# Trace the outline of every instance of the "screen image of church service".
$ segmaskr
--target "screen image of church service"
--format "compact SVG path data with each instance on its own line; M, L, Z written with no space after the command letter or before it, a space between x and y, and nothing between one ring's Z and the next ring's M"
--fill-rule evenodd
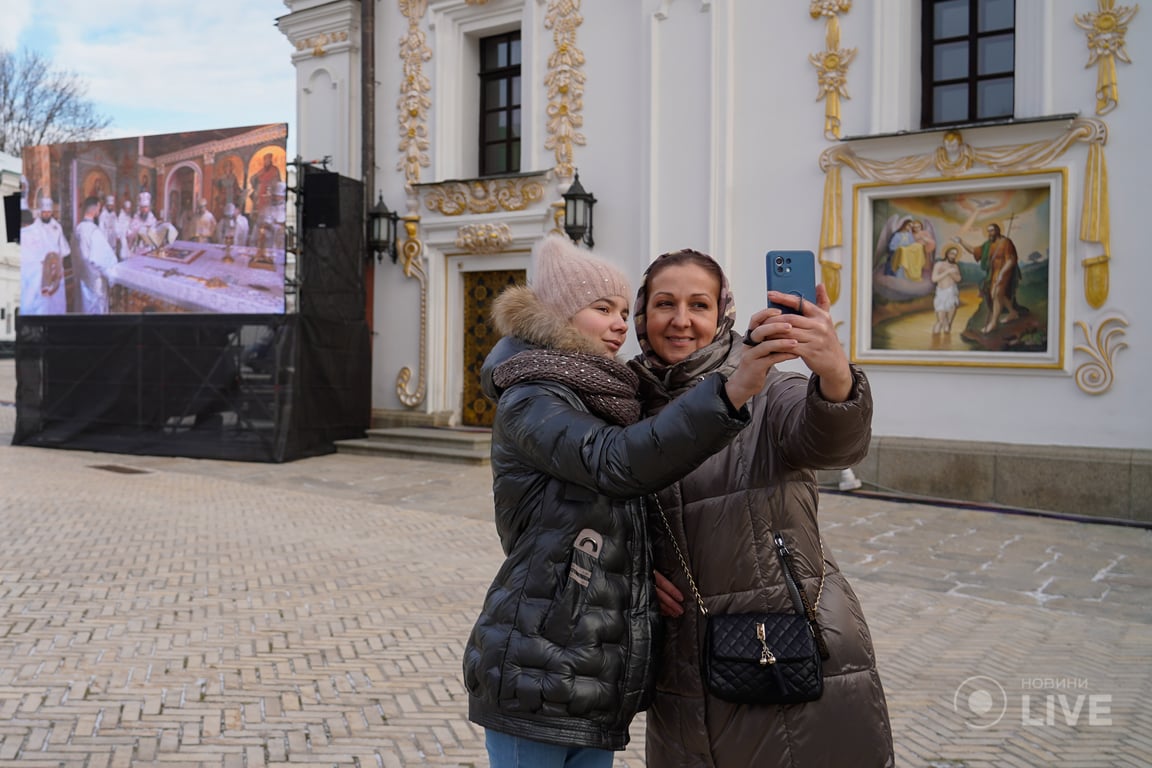
M277 314L285 312L284 283L286 251L287 123L29 147L23 152L24 202L20 233L21 315L156 313L214 313Z

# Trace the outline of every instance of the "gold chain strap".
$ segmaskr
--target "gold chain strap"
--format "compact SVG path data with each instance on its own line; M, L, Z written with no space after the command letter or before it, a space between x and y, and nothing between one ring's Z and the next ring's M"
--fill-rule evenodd
M651 497L655 503L669 537L684 571L692 593L699 606L702 615L707 616L708 612L705 606L701 595L692 576L686 560L679 546L672 529L657 495L653 493Z
M657 495L652 493L651 497L661 517L662 521L688 581L690 589L700 609L702 615L707 616L708 612L692 575L686 559L678 544L674 533ZM816 600L811 607L810 620L815 621L815 614L821 598L825 580L826 570L822 539L818 533L817 538L820 551L821 571ZM802 599L806 597L802 585L792 576L803 602L807 602ZM784 563L785 570L791 568L788 564Z

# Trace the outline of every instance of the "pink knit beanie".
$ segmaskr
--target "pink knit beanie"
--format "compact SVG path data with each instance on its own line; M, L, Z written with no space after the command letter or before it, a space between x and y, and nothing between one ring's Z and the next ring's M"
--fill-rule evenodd
M531 288L541 302L559 312L566 320L598 299L614 296L631 297L629 281L618 268L580 248L563 235L551 234L538 241L533 250L534 274Z

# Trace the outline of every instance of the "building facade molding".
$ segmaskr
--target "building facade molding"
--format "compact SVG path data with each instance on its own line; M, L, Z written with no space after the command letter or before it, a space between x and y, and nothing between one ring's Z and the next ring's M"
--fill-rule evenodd
M1101 395L1107 393L1112 387L1116 379L1114 361L1116 354L1129 345L1123 340L1129 322L1120 315L1111 315L1101 319L1094 332L1088 322L1076 321L1075 326L1084 335L1085 343L1074 347L1074 352L1081 352L1088 355L1090 359L1077 367L1075 371L1075 381L1080 390L1089 395Z
M830 141L839 140L841 131L841 99L850 99L847 87L848 69L858 51L854 48L842 48L840 40L841 33L839 15L847 13L851 8L851 0L812 0L809 11L811 18L818 20L823 19L825 23L825 51L809 55L809 61L817 70L818 95L816 99L825 101L824 137Z
M1140 6L1116 6L1114 0L1098 0L1098 11L1094 13L1075 14L1074 23L1086 32L1089 57L1086 67L1097 66L1096 115L1104 115L1115 109L1119 103L1119 89L1116 62L1132 63L1125 46L1128 26Z
M465 225L461 226L457 231L455 243L457 247L469 253L478 254L488 254L502 252L512 243L513 237L511 229L507 223L503 222L490 223L484 222Z
M543 148L553 151L555 156L554 172L560 181L569 181L574 175L574 146L585 146L587 139L581 129L584 123L583 101L586 78L583 69L585 62L584 52L576 45L578 31L583 22L580 12L580 0L550 0L543 21L544 28L552 32L554 47L547 60L547 71L544 78L546 93L547 136Z
M544 182L548 178L546 174L509 178L491 178L467 180L453 180L422 185L418 187L425 209L446 216L457 216L467 213L478 214L520 211L541 200L544 195Z

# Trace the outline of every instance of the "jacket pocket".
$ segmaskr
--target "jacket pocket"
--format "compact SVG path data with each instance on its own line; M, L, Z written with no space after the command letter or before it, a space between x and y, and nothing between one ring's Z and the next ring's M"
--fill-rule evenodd
M544 638L559 645L566 646L570 643L586 604L588 592L593 582L599 580L600 572L599 559L603 543L602 535L591 529L583 529L574 540L563 585L549 607L541 628L541 633Z

